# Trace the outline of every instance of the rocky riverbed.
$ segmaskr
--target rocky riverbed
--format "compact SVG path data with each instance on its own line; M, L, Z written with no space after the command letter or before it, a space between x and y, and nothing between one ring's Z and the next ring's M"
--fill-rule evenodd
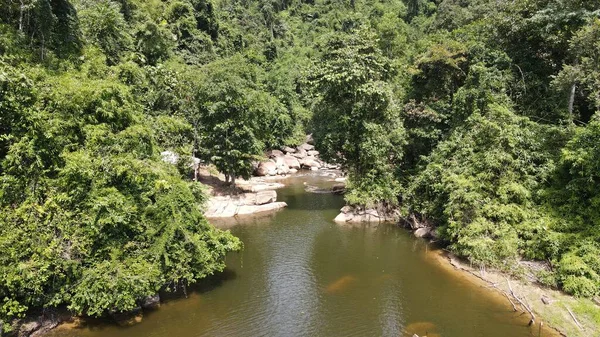
M255 175L260 177L275 176L286 176L297 172L302 169L311 170L339 169L339 166L327 163L321 160L319 152L315 150L311 136L307 136L306 143L300 145L296 147L284 147L279 150L276 149L268 151L265 155L266 160L255 163Z

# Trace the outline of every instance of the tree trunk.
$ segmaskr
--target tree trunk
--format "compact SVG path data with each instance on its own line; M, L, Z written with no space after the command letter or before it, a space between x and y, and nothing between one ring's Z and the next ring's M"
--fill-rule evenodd
M235 181L236 179L235 174L234 172L231 176L231 185L235 187Z
M571 87L569 101L568 110L572 120L573 120L573 116L572 116L574 108L574 103L576 91L576 85L574 82L573 85Z
M20 4L19 21L19 32L23 32L23 18L25 5L23 0L20 0Z

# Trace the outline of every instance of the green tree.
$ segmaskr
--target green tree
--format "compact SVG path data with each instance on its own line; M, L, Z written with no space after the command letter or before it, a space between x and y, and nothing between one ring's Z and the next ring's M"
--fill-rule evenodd
M218 169L225 174L227 182L234 184L237 177L248 178L252 172L252 161L258 158L264 149L264 144L261 137L264 130L262 126L264 115L259 104L260 96L256 86L256 68L239 56L215 62L203 68L203 76L199 84L194 100L198 107L189 117L200 135L199 150L202 158L211 163L215 164Z
M398 183L394 176L394 164L399 163L402 157L402 146L405 141L400 116L400 110L397 106L388 83L393 71L388 61L378 48L376 36L364 28L352 34L332 36L325 42L320 64L315 67L310 83L315 85L317 102L315 103L313 127L316 145L326 160L342 164L349 171L351 191L346 197L351 204L372 205L384 202L395 203L398 192Z
M412 180L408 187L405 200L413 212L422 217L435 221L442 238L449 242L453 250L480 266L500 266L504 261L513 262L527 241L536 234L543 235L541 216L536 203L535 194L549 177L554 167L552 152L548 151L544 139L551 139L552 132L526 118L515 115L510 109L493 103L485 114L475 113L469 117L464 125L453 130L449 137L438 145Z
M106 56L109 64L112 65L117 64L122 56L123 52L131 48L131 37L128 32L128 27L123 16L120 11L122 7L113 1L105 0L90 2L86 1L82 3L83 6L79 12L80 21L85 35L93 44L97 44L102 50Z

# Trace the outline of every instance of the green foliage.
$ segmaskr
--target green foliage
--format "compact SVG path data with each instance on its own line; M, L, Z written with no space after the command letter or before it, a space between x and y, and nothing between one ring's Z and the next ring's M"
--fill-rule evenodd
M82 2L82 9L79 10L80 23L85 35L90 42L99 46L106 56L109 64L113 65L118 63L123 53L131 48L131 38L128 33L126 23L124 18L120 11L120 7L117 3L108 0L104 1L88 1Z
M260 133L265 132L263 128L264 114L269 113L269 109L273 108L272 104L277 102L269 101L269 97L256 89L256 76L257 68L238 56L233 58L214 63L204 68L203 77L197 90L195 100L199 105L197 113L193 116L195 127L200 128L199 132L202 136L200 142L201 157L207 161L214 164L220 171L225 173L228 181L230 177L234 182L236 177L241 176L248 179L252 172L252 160L257 158L261 153L264 147Z
M515 259L527 233L539 231L540 214L535 210L534 194L552 171L553 163L544 150L544 143L538 140L548 136L542 128L502 106L493 105L486 115L473 114L464 126L456 129L447 140L443 141L429 157L426 164L409 186L407 196L415 212L438 221L445 240L451 242L454 250L479 265L493 265L502 260Z
M392 70L387 59L380 54L375 36L364 29L353 34L332 36L323 44L324 52L320 63L314 71L311 81L317 90L313 126L317 147L326 160L341 163L348 171L351 180L350 193L347 197L347 201L354 204L371 205L383 202L393 202L398 192L398 184L393 174L393 165L401 159L404 134L400 118L400 111L395 102L388 83Z
M324 159L342 164L349 174L347 202L366 206L397 205L436 224L443 241L475 264L507 267L520 257L550 261L553 268L542 276L545 282L582 297L600 294L600 216L600 182L599 60L599 1L561 0L502 1L422 0L291 1L183 0L25 0L0 2L0 184L0 322L24 316L30 309L65 304L78 313L95 315L132 309L140 298L167 287L193 282L223 269L224 254L241 247L239 240L210 226L201 215L201 204L205 199L200 186L183 179L186 158L176 168L160 161L160 151L171 150L188 159L194 154L215 165L232 179L251 174L251 161L261 156L265 149L302 143L307 132L313 134Z
M576 93L579 92L578 96L583 97L583 105L579 110L583 112L582 116L577 116L583 120L589 121L591 113L600 111L600 75L599 71L600 67L600 45L598 41L600 38L600 19L595 19L575 33L575 35L570 42L570 49L574 58L573 64L565 64L562 70L556 77L553 84L563 91L567 97L572 86L575 86Z
M190 127L173 118L158 117L158 121L168 125L156 129L152 119L143 118L141 107L128 88L113 78L91 79L80 73L53 75L37 73L34 81L9 64L5 64L1 77L3 130L0 187L0 247L1 251L0 294L4 300L0 316L5 321L21 316L30 308L65 304L78 313L94 316L134 309L140 298L153 294L166 286L190 283L224 269L224 254L241 247L239 240L210 226L201 214L202 193L195 183L184 181L175 168L161 161L159 144L186 147Z

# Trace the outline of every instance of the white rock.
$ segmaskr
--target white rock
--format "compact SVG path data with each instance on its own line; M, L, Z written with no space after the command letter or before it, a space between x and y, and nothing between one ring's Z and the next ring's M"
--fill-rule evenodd
M314 150L314 146L307 143L305 143L299 146L298 147L299 151L301 149L307 151L309 151Z
M287 156L283 157L285 165L288 167L292 169L300 169L301 165L297 158L294 157L289 155L285 155Z
M282 148L282 151L289 154L290 153L295 153L296 151L296 149L289 147L288 148L287 146Z
M164 163L165 162L174 165L178 163L179 159L179 156L175 153L171 151L163 151L165 152L161 152L161 157Z
M273 190L268 190L270 191L265 191L257 192L256 195L256 204L258 205L262 205L275 202L277 199L277 192Z

